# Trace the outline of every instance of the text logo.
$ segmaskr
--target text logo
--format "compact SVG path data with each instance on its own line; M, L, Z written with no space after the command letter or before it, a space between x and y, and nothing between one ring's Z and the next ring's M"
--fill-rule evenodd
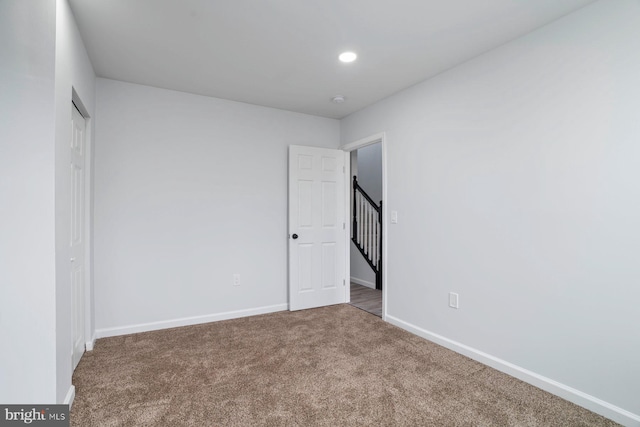
M68 405L0 405L0 427L8 426L29 425L44 427L69 427L70 425Z

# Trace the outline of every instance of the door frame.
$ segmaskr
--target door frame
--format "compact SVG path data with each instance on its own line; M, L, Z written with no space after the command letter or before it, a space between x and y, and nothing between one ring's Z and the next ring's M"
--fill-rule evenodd
M388 258L387 254L388 230L387 212L388 208L387 183L387 158L386 135L384 131L343 145L339 148L348 153L372 144L381 143L382 165L382 197L383 201L382 206L382 319L386 321L387 313L387 294L388 289L387 272ZM346 191L346 211L345 217L350 224L352 204L350 202L352 179L345 179ZM349 280L351 271L350 256L351 233L347 233L346 266ZM350 280L349 286L345 286L346 290L345 301L350 302ZM350 161L345 161L345 167L349 178L351 173L350 166Z
M84 331L85 351L92 351L96 340L93 322L93 275L92 271L93 263L93 168L94 161L93 150L93 121L87 109L73 86L72 91L71 101L85 119L85 127L84 186L84 237L85 241L84 254L84 303L82 308L84 309Z

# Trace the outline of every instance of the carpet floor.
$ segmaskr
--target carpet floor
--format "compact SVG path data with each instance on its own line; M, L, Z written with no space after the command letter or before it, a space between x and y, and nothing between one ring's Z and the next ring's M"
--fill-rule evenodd
M384 322L379 318L347 304L296 312L283 312L179 328L101 339L97 341L94 350L85 354L73 375L76 395L71 414L71 426L613 426L617 424L560 398Z

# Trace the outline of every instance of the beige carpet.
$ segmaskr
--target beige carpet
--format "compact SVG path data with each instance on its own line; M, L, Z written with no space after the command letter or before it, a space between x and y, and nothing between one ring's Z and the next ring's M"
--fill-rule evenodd
M376 317L347 304L292 313L284 312L207 324L98 340L94 350L85 354L72 378L77 393L71 413L71 425L76 426L388 426L610 426L615 423L543 391L386 323Z

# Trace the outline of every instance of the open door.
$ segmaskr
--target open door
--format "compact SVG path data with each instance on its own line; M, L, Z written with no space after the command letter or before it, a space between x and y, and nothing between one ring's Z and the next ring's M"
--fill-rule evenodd
M341 303L346 302L346 253L347 249L345 207L345 153L340 150L299 146L289 146L289 306L292 311Z
M71 229L70 248L72 307L72 334L73 338L72 353L72 369L75 370L85 350L85 297L84 293L85 261L84 257L85 251L85 217L84 213L85 201L85 157L86 147L85 141L86 123L84 118L76 107L72 104L72 138L70 146L71 150L71 200Z

